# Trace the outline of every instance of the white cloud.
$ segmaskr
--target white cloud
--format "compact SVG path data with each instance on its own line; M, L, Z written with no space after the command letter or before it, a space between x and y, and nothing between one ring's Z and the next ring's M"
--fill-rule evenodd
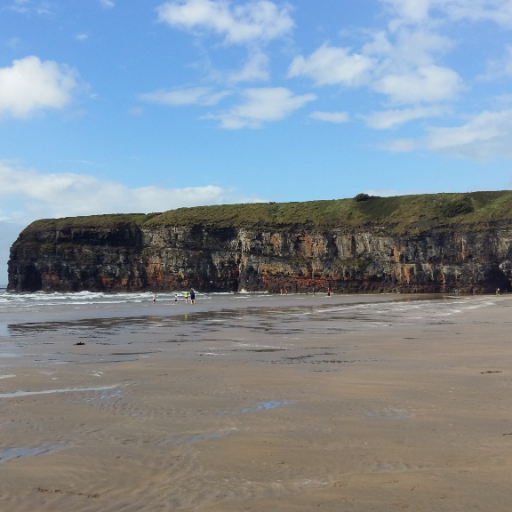
M44 0L39 2L32 2L29 0L14 0L14 2L11 6L7 7L10 10L22 14L26 14L30 15L33 14L42 15L51 14L55 9L55 3Z
M5 42L5 45L14 50L15 50L21 47L22 41L19 37L14 37L12 38L11 38Z
M512 76L512 45L507 45L505 49L505 56L501 60L489 61L488 66L487 72L477 77L479 80L490 81L502 78L509 76Z
M17 168L5 163L0 164L0 221L30 221L36 218L115 213L163 211L179 207L212 204L220 204L238 202L254 202L263 200L240 195L234 191L211 185L200 187L176 188L164 188L153 186L130 188L116 181L102 180L90 175L67 173L46 174L33 169Z
M315 80L317 85L339 85L355 87L367 86L378 92L389 96L392 102L400 104L407 103L438 102L456 98L463 86L462 80L456 72L446 67L435 65L434 53L447 51L452 45L451 40L423 29L415 32L405 28L394 33L392 42L386 32L374 33L372 41L364 45L361 53L352 52L350 48L334 47L324 44L308 57L298 56L293 60L288 72L288 77L307 76Z
M408 195L427 194L439 193L442 190L438 189L426 189L404 190L400 191L396 189L370 189L368 190L364 190L364 194L365 193L372 196L385 197L404 196Z
M230 91L212 92L210 88L204 87L195 87L186 89L166 90L162 89L151 93L146 93L139 96L140 100L150 103L173 106L191 105L195 104L204 106L215 105L225 97L231 94Z
M374 90L390 96L391 101L398 103L436 102L455 98L462 87L462 80L456 72L448 68L435 65L437 54L446 52L453 47L453 43L449 38L442 36L424 28L416 28L412 30L407 27L402 27L391 33L380 32L373 34L373 41L363 46L362 54L377 58L379 62L372 75L371 86Z
M23 14L28 12L29 8L25 5L29 3L29 0L14 0L14 4L9 7L12 11L18 12Z
M254 0L241 5L237 4L233 5L229 0L179 0L161 4L157 9L160 21L179 28L191 30L196 29L206 29L225 36L225 43L242 44L253 42L265 42L287 34L292 30L294 23L290 16L288 5L280 8L275 4L267 0Z
M349 114L346 112L331 112L313 111L309 117L313 119L338 124L345 123L349 121Z
M309 56L296 56L288 71L288 77L309 76L319 85L365 86L388 97L391 103L419 105L423 103L436 103L456 100L465 87L464 81L457 72L440 61L440 57L458 44L456 40L441 33L448 23L460 20L492 20L503 26L512 26L512 0L379 0L388 7L392 17L386 29L369 34L369 40L359 49L331 46L325 43ZM488 73L480 78L491 79L512 75L512 49L507 47L506 57L500 61L491 63Z
M379 146L380 149L388 151L394 153L404 153L413 151L419 148L419 144L412 139L394 139L396 140L389 141L384 143Z
M413 120L434 117L442 115L447 110L440 107L418 107L413 109L391 110L377 112L373 112L367 116L362 116L368 126L377 130L396 128L404 124Z
M392 12L398 17L398 22L407 23L425 23L431 20L437 13L441 13L448 17L448 19L455 21L463 20L482 21L493 21L500 25L508 27L512 27L512 3L508 0L380 0L390 7Z
M512 45L507 45L506 50L506 56L503 60L503 65L504 73L507 75L512 76Z
M34 169L21 168L0 162L0 284L6 284L6 265L9 255L9 249L23 228L34 219L112 213L153 212L185 207L214 204L264 202L266 200L242 195L233 190L211 185L200 187L174 188L166 188L151 186L132 188L115 181L102 180L86 174L61 173L55 174L42 173Z
M416 27L412 30L407 27L403 27L389 34L382 31L373 34L373 41L364 45L362 51L363 55L378 56L382 59L380 64L384 71L392 71L408 69L412 67L429 65L435 62L434 54L439 53L444 53L451 49L454 45L451 39L421 27L421 28ZM391 43L390 38L391 36L393 40Z
M500 112L484 111L460 127L437 127L429 129L429 133L422 143L429 149L434 151L445 152L452 155L470 158L487 159L499 157L512 158L512 147L510 143L512 139L512 110L507 110Z
M228 81L232 83L259 81L265 81L269 79L268 65L269 59L264 53L257 51L251 55L242 69L237 72L233 72L228 75Z
M433 0L434 6L445 11L450 18L454 20L460 20L467 19L475 21L489 20L503 26L512 27L512 3L508 0Z
M462 126L456 127L429 127L427 136L417 140L407 139L392 141L383 147L388 150L406 152L418 149L425 149L457 157L486 160L496 158L512 158L512 147L510 143L512 139L512 110L505 110L500 112L485 111L475 116Z
M244 90L242 94L245 102L232 108L228 112L217 115L210 115L206 118L221 120L221 128L230 129L253 128L259 128L265 122L278 121L290 115L296 110L300 109L307 103L316 99L315 94L308 94L296 96L289 89L277 87L279 88L252 88Z
M512 107L512 94L505 93L505 94L498 95L493 97L488 101L492 104L494 110L506 110Z
M392 197L396 196L405 195L405 194L395 189L368 189L370 190L366 190L363 192L371 196L384 197Z
M429 15L433 0L381 0L381 2L385 3L391 8L391 12L402 19L411 22L419 23L424 21L429 18Z
M417 70L402 74L392 74L384 76L373 83L373 88L378 92L388 95L393 102L400 103L437 102L454 99L462 89L463 85L460 76L454 71L445 67L432 65L419 67Z
M111 0L99 0L99 1L103 8L110 9L114 7L115 7L115 3Z
M75 38L76 40L82 42L87 40L89 36L85 33L80 33L75 36Z
M308 57L299 56L294 59L288 71L288 77L308 76L314 80L319 85L328 85L341 84L347 86L355 86L360 85L368 80L368 75L376 63L367 56L351 53L350 48L346 48L332 47L324 44Z
M128 110L128 111L131 115L136 116L140 116L144 113L144 109L140 107L133 107Z
M61 109L71 101L71 92L76 86L77 73L64 65L60 65L53 61L42 61L33 55L20 60L15 60L11 67L0 68L0 117L8 115L13 117L24 118L39 110L50 109Z

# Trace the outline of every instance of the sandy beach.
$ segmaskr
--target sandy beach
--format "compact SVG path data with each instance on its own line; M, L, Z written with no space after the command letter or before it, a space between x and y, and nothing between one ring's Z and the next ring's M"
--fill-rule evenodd
M512 342L512 296L436 296L366 295L324 297L308 295L243 297L231 295L201 301L195 306L158 300L156 304L104 304L79 307L17 308L4 312L0 334L0 510L9 512L60 511L311 511L384 512L391 511L510 511L512 499Z

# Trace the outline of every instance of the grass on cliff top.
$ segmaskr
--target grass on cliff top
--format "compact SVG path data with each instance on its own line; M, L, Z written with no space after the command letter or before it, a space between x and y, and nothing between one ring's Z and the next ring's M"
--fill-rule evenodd
M47 229L84 228L112 228L125 224L135 224L139 226L188 226L199 225L213 227L272 227L276 229L285 229L291 226L302 225L321 228L339 227L354 228L382 226L386 231L398 232L405 231L420 231L434 227L465 226L501 222L512 222L512 191L397 196L384 198L374 197L359 202L349 199L288 203L269 203L243 204L181 208L158 214L130 214L81 217L35 221L26 231Z
M329 227L340 226L350 228L369 226L381 226L398 230L414 230L436 226L467 225L512 220L512 190L501 192L483 192L452 194L413 195L382 198L374 197L358 202L352 199L295 203L264 203L182 208L165 212L147 221L144 225L203 225L215 227L254 227L261 226L286 227L296 225L307 225L319 227Z
M31 231L43 231L50 230L61 231L72 228L86 228L109 229L117 226L126 225L142 225L156 215L154 214L143 214L135 213L133 214L111 214L62 218L56 219L44 219L35 221L26 228L24 232Z

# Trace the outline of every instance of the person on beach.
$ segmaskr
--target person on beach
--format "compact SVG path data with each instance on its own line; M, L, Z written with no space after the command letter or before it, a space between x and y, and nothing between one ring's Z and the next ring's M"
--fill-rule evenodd
M188 292L184 292L185 303L186 302L188 304L189 297L188 296Z
M327 296L330 297L331 295L331 291L329 286L327 289Z
M191 304L194 305L195 303L195 292L193 288L190 290L190 294Z
M175 293L174 300L175 305L177 305L178 299L178 295L176 294Z
M156 302L157 295L155 294L153 298L153 303L157 303Z

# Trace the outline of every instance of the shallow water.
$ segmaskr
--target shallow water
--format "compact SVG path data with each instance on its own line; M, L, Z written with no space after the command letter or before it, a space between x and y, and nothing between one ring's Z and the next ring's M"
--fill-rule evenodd
M64 448L60 445L42 445L37 447L31 448L23 448L19 447L13 448L9 448L4 450L0 450L0 463L15 459L21 459L29 457L34 457L52 454Z
M0 304L0 345L0 368L13 368L21 366L50 366L60 364L99 364L122 363L148 358L170 349L169 343L181 346L185 344L213 342L223 339L235 349L244 349L263 354L284 351L300 337L308 336L312 338L325 335L342 336L357 332L388 330L399 325L448 325L451 321L451 317L465 311L494 306L494 297L454 297L438 295L420 296L387 295L315 297L304 295L290 295L286 297L262 294L205 294L199 296L197 305L152 303L152 294L134 294L145 297L146 304L138 305L129 302L130 293L116 295L117 304L103 304L106 295L84 292L79 294L34 294L36 298L28 294L19 295L9 294L7 300L23 302L25 311L11 311ZM58 296L60 301L75 303L76 296L90 296L95 306L53 305L48 296ZM247 336L266 336L280 343L262 344L246 343ZM206 357L221 356L223 352L202 347L198 355ZM285 358L281 363L305 362ZM330 361L340 363L350 362L340 358ZM329 362L323 359L307 361L314 363ZM46 304L44 312L39 307L42 302ZM235 338L234 333L244 333Z
M63 293L59 292L53 292L13 293L0 289L0 311L6 311L14 308L18 309L49 308L57 306L69 307L91 305L112 305L153 303L154 292L146 292L116 293L92 292L87 291ZM265 292L247 293L232 293L228 292L212 293L202 293L196 292L197 301L206 301L215 300L221 297L232 297L236 295L237 299L242 300L268 295ZM171 292L157 293L157 304L175 305L175 293L178 295L178 304L185 304L183 292Z
M252 413L264 410L270 410L282 407L283 406L288 405L292 402L284 401L268 401L256 405L252 407L243 409L239 412L243 414L246 413Z
M102 391L111 389L115 389L120 387L118 384L113 386L92 387L76 388L70 388L56 389L37 391L17 391L9 393L0 393L0 398L15 398L36 395L52 394L57 393L79 392Z

